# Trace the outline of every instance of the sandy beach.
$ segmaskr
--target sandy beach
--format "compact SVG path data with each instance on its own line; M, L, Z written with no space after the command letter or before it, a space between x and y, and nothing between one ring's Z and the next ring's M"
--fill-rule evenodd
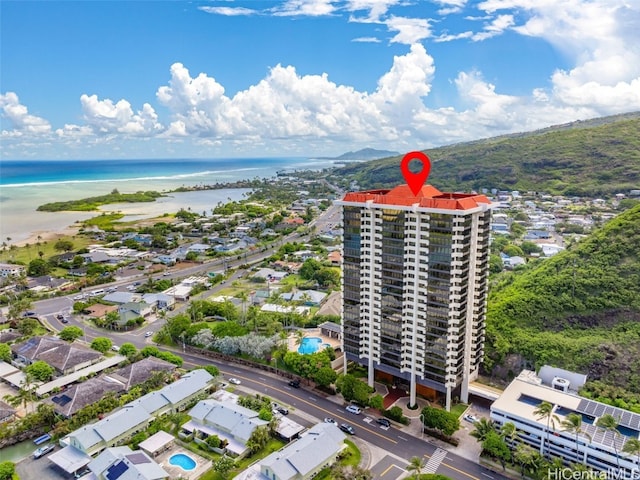
M100 207L99 211L89 212L40 212L35 209L39 206L52 201L60 201L85 198L89 196L107 193L116 187L116 182L100 182L106 185L91 184L91 191L80 192L77 185L58 185L31 187L9 188L3 190L0 200L0 238L10 244L20 246L27 243L32 244L42 240L50 241L66 235L75 235L78 231L81 222L105 212L120 212L126 215L122 221L129 221L157 216L167 213L174 213L183 208L199 213L210 212L219 203L224 203L230 200L241 200L249 189L227 189L172 193L165 197L160 198L155 202L114 204ZM143 189L149 190L153 186L147 185L132 185L131 192ZM120 184L120 192L125 192ZM164 191L171 186L165 185Z

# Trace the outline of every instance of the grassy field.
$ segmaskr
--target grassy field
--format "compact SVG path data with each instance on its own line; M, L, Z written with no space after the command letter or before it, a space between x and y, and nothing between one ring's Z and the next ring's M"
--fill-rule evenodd
M92 239L81 236L61 236L60 238L50 241L43 241L33 244L5 249L0 254L0 262L11 263L19 262L28 265L29 262L40 257L40 252L43 254L41 258L46 259L58 254L64 253L55 249L55 245L58 240L68 240L72 242L74 250L82 249L93 243Z

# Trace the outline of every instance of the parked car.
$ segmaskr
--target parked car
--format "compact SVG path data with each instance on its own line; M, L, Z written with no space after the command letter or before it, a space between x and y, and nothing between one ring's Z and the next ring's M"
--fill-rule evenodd
M145 338L151 337L153 334L153 332L149 331L147 332L146 332L144 336L145 336Z
M78 479L82 477L91 473L91 471L88 467L84 467L86 468L80 470L74 474L74 478Z
M294 388L300 388L300 381L298 380L292 380L290 381L289 381L288 385Z
M279 413L283 415L287 415L289 414L289 410L287 408L280 406L275 409L279 412Z
M49 444L43 446L39 448L33 453L33 457L34 459L38 459L49 453L55 449L55 444Z
M67 324L69 322L68 318L64 317L60 320L63 324Z
M115 352L119 352L120 348L119 346L115 345L114 344L111 348L111 350Z
M384 427L391 427L391 423L388 419L384 418L379 418L375 420L377 423Z
M64 319L64 315L62 314L57 314L56 313L55 318L59 320L63 320Z
M234 377L230 377L232 378L229 378L229 382L232 384L236 385L240 385L241 383L242 382L238 379Z
M355 435L355 431L353 427L347 424L342 423L339 427L341 430L351 435Z
M330 417L326 417L325 419L324 417L324 423L331 423L337 426L338 424L336 420Z
M23 313L23 317L31 317L36 316L36 313L32 311L27 311Z
M464 420L469 422L471 423L475 423L479 421L479 420L476 416L469 414L465 414L463 417Z
M346 411L357 415L361 414L362 411L358 406L354 405L350 405L346 407Z

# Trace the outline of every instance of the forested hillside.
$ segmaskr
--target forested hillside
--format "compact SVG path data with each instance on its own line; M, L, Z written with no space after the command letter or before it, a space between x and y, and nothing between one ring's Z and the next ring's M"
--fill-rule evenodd
M542 191L546 193L593 197L622 192L640 187L640 113L636 113L598 119L550 128L534 132L498 137L423 151L431 158L432 165L429 183L442 190L455 191L467 191L488 188L528 191ZM389 188L403 182L399 167L401 156L387 159L354 164L336 170L336 174L357 180L361 188Z
M517 374L522 366L537 367L547 364L587 373L590 379L599 379L640 394L640 204L614 218L577 245L553 257L530 265L524 270L506 275L491 289L488 303L486 369L501 377Z

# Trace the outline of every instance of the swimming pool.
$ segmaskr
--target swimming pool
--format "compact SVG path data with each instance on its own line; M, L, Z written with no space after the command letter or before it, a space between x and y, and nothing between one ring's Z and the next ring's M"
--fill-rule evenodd
M298 353L303 354L311 354L317 352L322 342L322 339L317 337L304 337L301 344L298 349Z
M186 471L194 470L197 464L196 461L189 456L182 453L172 455L169 459L169 463L172 465L177 466L181 468Z

